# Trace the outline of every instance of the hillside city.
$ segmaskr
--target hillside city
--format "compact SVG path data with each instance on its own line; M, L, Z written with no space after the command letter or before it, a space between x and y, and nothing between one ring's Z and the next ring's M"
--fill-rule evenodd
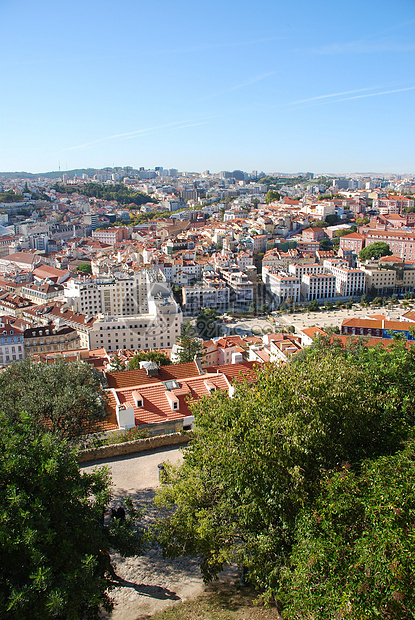
M415 474L413 385L415 353L415 175L276 173L233 171L190 173L174 169L120 167L44 173L0 173L0 357L2 501L1 537L4 558L0 602L1 617L135 619L139 617L274 620L353 618L411 620L415 598L412 575L413 481Z
M0 313L1 317L0 366L29 357L37 361L51 361L58 356L84 360L104 372L128 367L129 360L142 351L161 351L173 362L180 361L182 327L191 322L196 337L203 337L196 367L186 369L194 378L197 396L220 387L214 382L207 388L199 376L213 370L230 389L229 378L242 365L247 373L253 365L276 361L283 364L320 334L362 335L385 342L398 334L413 341L415 317L411 304L415 283L415 177L411 175L357 175L315 177L313 173L290 175L235 171L188 173L160 167L153 169L116 168L37 175L0 174ZM176 430L194 421L186 404L166 400L161 421L151 410L158 397L152 389L148 407L138 407L136 397L114 392L108 429L144 426L154 433ZM134 395L136 377L128 387ZM199 329L200 318L209 321ZM120 388L116 381L108 387Z

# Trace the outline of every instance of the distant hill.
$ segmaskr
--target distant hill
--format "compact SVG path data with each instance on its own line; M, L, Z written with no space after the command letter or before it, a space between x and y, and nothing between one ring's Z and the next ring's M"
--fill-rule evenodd
M56 179L61 178L63 174L67 174L69 178L73 178L75 175L86 174L90 177L97 173L101 169L93 169L89 168L87 169L80 169L44 172L45 173L33 173L21 171L22 172L0 172L0 179L6 180L7 179L14 179L18 178L21 179L36 179L40 177L48 179Z

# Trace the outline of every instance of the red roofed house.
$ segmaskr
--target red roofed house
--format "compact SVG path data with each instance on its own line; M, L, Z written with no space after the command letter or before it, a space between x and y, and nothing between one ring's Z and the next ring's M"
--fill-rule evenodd
M311 227L302 231L302 240L307 241L319 241L323 239L327 236L323 228L319 227Z
M138 427L147 428L151 434L171 433L192 428L194 418L189 407L189 402L208 395L217 390L226 390L231 397L234 390L224 373L218 372L202 372L196 362L167 366L158 367L154 362L143 362L140 369L136 370L107 373L109 403L107 407L109 418L106 427L110 429L119 429Z
M365 241L366 237L360 233L354 232L356 233L351 233L340 238L340 249L345 250L351 250L354 254L358 254L365 245Z

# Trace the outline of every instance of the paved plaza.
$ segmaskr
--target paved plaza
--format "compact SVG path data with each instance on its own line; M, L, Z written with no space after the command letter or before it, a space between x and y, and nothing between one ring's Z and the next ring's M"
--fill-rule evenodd
M343 320L356 317L361 318L367 315L380 314L385 314L391 319L398 319L401 314L408 310L396 305L392 309L384 308L361 308L357 303L350 309L333 309L328 311L306 312L291 314L278 314L274 312L267 317L264 316L258 317L241 318L232 323L226 325L227 331L234 330L238 335L245 336L255 334L261 335L263 333L277 331L281 331L284 327L293 326L298 330L315 326L323 328L330 327L341 326Z

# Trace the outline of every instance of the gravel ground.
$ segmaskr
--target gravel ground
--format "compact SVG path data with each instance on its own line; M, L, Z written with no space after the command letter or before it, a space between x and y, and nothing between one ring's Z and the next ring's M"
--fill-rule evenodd
M104 619L119 620L141 620L177 602L196 597L204 591L204 585L199 568L195 560L191 558L164 559L160 549L156 545L147 550L144 555L125 558L115 554L112 559L117 575L123 580L120 588L115 588L112 594L116 605L111 615L103 615ZM180 450L174 447L143 453L137 456L119 457L104 461L85 464L82 469L88 472L97 466L107 465L112 471L114 489L113 496L113 505L117 505L122 497L128 495L133 500L135 507L144 509L142 525L151 530L158 512L153 503L156 488L158 484L158 463L168 460L174 463L180 462L182 455Z

